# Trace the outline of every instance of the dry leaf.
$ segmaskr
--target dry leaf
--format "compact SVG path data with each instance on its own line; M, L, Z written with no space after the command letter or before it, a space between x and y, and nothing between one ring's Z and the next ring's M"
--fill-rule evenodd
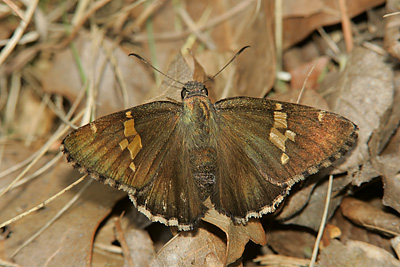
M306 82L305 88L317 90L319 87L319 79L321 74L325 71L328 64L330 60L328 57L324 56L325 57L321 57L290 70L290 73L292 78L290 82L292 88L298 89L302 88L305 82Z
M399 44L400 34L399 28L400 22L400 17L397 15L393 15L385 18L385 27L384 44L385 50L389 52L391 56L395 58L400 59L400 42ZM387 14L394 13L399 11L398 1L392 0L388 0L386 4Z
M96 43L87 32L80 35L74 42L83 71L86 79L90 82L89 86L93 86L98 89L96 101L99 106L97 116L105 115L120 110L124 108L124 103L128 104L126 108L142 104L151 90L152 81L146 68L140 61L133 57L128 56L129 52L124 51L121 47L115 45L106 36L102 42L102 47L95 48ZM44 75L43 86L45 91L66 96L68 99L73 100L78 96L81 90L85 90L84 83L80 77L78 65L74 60L73 54L70 48L66 49L56 54L47 71ZM121 87L118 75L119 74L126 87L126 95ZM107 49L111 51L111 59L107 57ZM116 63L111 64L112 59Z
M354 223L362 226L372 230L378 231L384 234L393 235L400 235L400 219L398 216L385 212L362 201L352 198L348 197L343 200L341 204L341 209L344 216Z
M310 180L306 189L304 190L300 190L289 198L288 205L284 207L281 214L279 214L278 219L285 219L284 224L294 224L304 226L314 230L314 231L318 231L325 206L328 186L328 179L315 184ZM343 197L343 189L346 185L346 177L336 177L333 181L333 186L332 191L333 191L329 205L328 218L332 217L335 211L340 204ZM309 192L312 188L313 192Z
M128 246L130 250L130 255L134 263L138 266L149 266L150 263L154 258L156 254L155 253L153 243L149 235L149 233L143 230L132 229L125 232L125 236Z
M295 227L287 225L270 225L267 230L268 242L268 246L272 248L275 253L281 255L289 255L293 257L302 258L310 258L315 241L315 235L309 231L305 231L300 227Z
M203 220L212 224L216 226L220 229L226 234L227 242L226 254L225 263L230 264L234 262L242 256L245 247L249 240L252 240L255 244L266 245L266 238L264 230L258 219L252 219L245 225L238 224L234 224L230 218L219 213L213 208L210 201L206 201L206 205L209 209L206 215Z
M328 97L328 101L333 110L351 120L359 126L359 135L357 144L352 151L346 158L346 162L335 166L342 172L348 170L350 167L357 166L369 160L371 154L374 157L379 149L387 140L383 140L372 147L369 143L371 138L375 134L381 136L385 134L379 131L383 125L387 122L388 116L393 105L393 98L394 94L393 85L393 73L391 68L384 57L364 48L359 47L354 49L350 55L345 70L341 74L338 82L331 94Z
M340 237L340 242L345 243L350 240L355 240L365 242L377 247L379 247L385 250L390 253L393 253L391 246L390 239L386 236L384 236L378 232L369 230L364 227L353 223L345 217L343 215L339 208L329 223L338 227L342 233ZM368 202L375 206L382 206L381 201L378 197ZM371 190L374 190L374 186L371 186Z
M226 245L224 240L223 240L217 235L210 231L201 227L200 226L197 230L188 232L181 232L173 238L161 249L156 257L151 264L151 266L208 266L207 262L209 259L218 262L222 267L225 259Z
M180 53L177 53L172 59L167 69L166 75L174 79L174 81L167 77L164 77L163 81L157 90L152 94L153 98L145 102L150 102L154 101L171 99L178 102L182 101L181 97L182 85L181 83L184 83L193 79L193 73L188 65L185 60Z
M399 261L393 257L390 253L378 247L363 242L350 240L343 244L339 241L333 239L331 244L321 252L320 258L317 265L329 267L334 266L372 267L384 267L391 266L395 267L400 265Z
M72 207L71 207L45 231L18 253L13 259L23 266L31 266L33 258L36 266L53 265L69 265L72 261L76 266L86 265L86 259L91 253L91 246L93 234L99 223L111 210L115 202L124 194L97 182L93 182ZM39 178L19 188L14 189L3 197L0 203L1 207L0 219L1 223L10 218L10 214L16 215L27 209L39 204L71 183L79 176L66 162L61 162L57 168L53 168ZM56 201L48 205L43 209L10 225L12 233L5 243L7 258L25 241L48 222L77 192L81 185L66 193Z
M302 40L315 30L322 26L333 25L341 22L341 16L338 1L324 0L292 0L290 1L285 1L283 5L283 47L287 48ZM351 18L361 13L385 2L382 0L354 0L350 1L345 1L349 18Z
M326 224L324 230L323 235L322 237L320 245L319 243L319 248L322 249L328 246L330 243L332 239L336 239L340 237L341 233L341 229L336 226L331 224Z

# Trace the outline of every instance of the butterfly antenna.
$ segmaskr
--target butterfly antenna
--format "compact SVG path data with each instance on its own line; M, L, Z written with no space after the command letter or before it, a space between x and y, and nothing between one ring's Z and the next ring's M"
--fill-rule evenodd
M211 80L212 80L218 75L229 65L235 60L237 56L238 56L246 49L250 47L251 46L245 46L241 48L232 58L229 62L214 75L210 78L206 80L203 84Z
M147 65L151 67L153 69L159 73L172 80L182 85L186 85L185 84L179 81L164 73L156 68L150 63L143 58L139 55L134 53L130 53L132 54L129 54L129 56L134 56L139 59Z

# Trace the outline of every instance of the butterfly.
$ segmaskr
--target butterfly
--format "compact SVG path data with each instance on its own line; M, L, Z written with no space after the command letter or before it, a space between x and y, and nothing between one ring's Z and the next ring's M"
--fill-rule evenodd
M209 210L203 203L209 199L219 213L229 216L235 223L245 223L252 217L259 218L264 214L273 212L295 183L329 166L348 151L357 139L357 126L349 120L337 114L302 105L270 100L263 98L239 97L228 98L212 103L208 97L208 91L203 82L189 81L184 84L181 93L182 102L157 101L141 105L105 116L71 132L62 142L61 149L67 156L67 160L82 172L90 174L93 178L118 189L126 191L137 208L151 220L160 222L168 226L176 226L181 230L192 230Z

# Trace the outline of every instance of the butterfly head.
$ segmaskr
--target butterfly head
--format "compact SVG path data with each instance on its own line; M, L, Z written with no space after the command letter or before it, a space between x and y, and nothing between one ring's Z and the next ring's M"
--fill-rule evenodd
M190 81L185 83L181 92L181 96L183 100L184 99L194 96L208 96L208 91L203 83L194 81Z

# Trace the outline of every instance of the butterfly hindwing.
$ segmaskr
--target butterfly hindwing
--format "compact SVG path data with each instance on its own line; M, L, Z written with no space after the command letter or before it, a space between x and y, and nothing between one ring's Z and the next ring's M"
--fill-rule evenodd
M167 225L176 226L183 230L188 230L193 228L206 212L206 207L204 206L200 192L193 180L193 175L191 170L189 161L190 157L188 148L180 133L178 124L155 157L151 165L147 174L153 178L151 183L142 189L137 191L131 199L137 202L136 207L154 221L159 221ZM148 165L148 155L143 154L142 165ZM140 165L138 170L140 172Z
M199 193L194 183L187 182L190 177L189 159L187 149L183 144L176 126L179 121L180 112L182 108L180 104L164 101L159 101L139 106L103 117L70 133L63 141L62 150L80 171L89 173L92 177L112 186L127 191L130 195L132 200L138 208L151 219L155 221L160 221L167 225L176 225L183 229L188 230L203 216L206 210L200 199Z
M239 97L219 101L215 105L218 114L219 136L218 160L219 172L212 200L217 210L234 218L238 221L244 222L250 217L259 217L263 214L274 211L276 205L280 203L293 184L323 167L327 167L336 159L343 155L355 141L357 128L352 122L336 114L301 105L254 98Z

